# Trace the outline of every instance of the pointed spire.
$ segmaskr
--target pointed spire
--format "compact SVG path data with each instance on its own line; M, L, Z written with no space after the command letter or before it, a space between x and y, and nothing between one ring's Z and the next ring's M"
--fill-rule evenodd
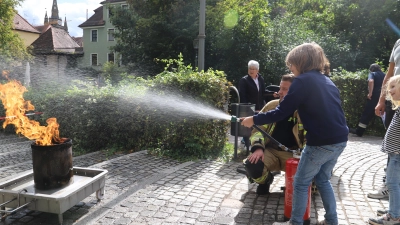
M57 24L61 25L62 22L60 17L59 16L59 12L58 7L57 0L53 0L53 3L51 12L51 16L49 20L49 23L52 24Z
M55 19L56 18L58 19L59 18L58 11L59 13L58 8L57 0L53 0L52 11L51 18Z
M66 16L65 15L64 26L64 28L68 33L68 29Z
M47 25L49 22L47 14L47 9L45 9L46 13L45 11L44 25Z

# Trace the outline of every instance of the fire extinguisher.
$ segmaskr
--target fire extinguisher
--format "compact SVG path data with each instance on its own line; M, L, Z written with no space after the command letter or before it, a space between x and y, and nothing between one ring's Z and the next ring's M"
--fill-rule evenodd
M291 158L286 161L285 182L285 188L284 215L284 219L285 221L289 221L291 217L292 208L293 192L293 185L294 179L300 159L300 155L296 153L294 153L292 158ZM307 205L305 213L303 217L304 223L302 224L306 225L310 225L311 196L311 184L308 189L308 198Z

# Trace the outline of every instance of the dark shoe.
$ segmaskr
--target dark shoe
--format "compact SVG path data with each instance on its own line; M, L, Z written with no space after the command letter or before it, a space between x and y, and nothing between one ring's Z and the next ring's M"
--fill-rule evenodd
M362 137L364 132L366 128L357 127L356 131L356 135L360 137Z
M365 128L358 127L356 128L349 128L349 133L357 135L358 137L362 137L365 130Z
M266 195L270 193L269 188L270 190L270 185L271 185L274 179L274 177L269 171L267 179L264 184L259 184L257 188L256 193L259 195Z
M247 173L245 168L242 164L241 166L237 167L236 171L241 174L243 174L247 176Z

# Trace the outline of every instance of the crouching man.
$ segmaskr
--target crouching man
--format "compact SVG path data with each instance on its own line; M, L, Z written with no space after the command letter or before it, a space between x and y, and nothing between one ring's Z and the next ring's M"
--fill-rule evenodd
M259 130L253 129L250 139L251 145L251 154L243 161L247 176L251 183L256 182L258 185L256 192L259 195L269 194L270 185L273 181L274 177L271 171L285 171L286 160L294 156L291 152L284 151L262 134ZM302 148L305 144L305 133L299 117L296 110L293 114L285 119L275 123L263 125L260 128L264 130L280 143L290 149L295 149ZM294 78L295 78L293 74L282 75L280 84L279 99L273 100L267 103L260 112L264 112L275 109L284 99Z

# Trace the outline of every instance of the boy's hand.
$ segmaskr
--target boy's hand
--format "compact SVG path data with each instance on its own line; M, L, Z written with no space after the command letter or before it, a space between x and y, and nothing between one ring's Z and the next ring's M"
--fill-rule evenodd
M250 128L254 125L253 116L249 117L241 117L240 120L242 121L241 124L242 125L246 127L249 127Z

